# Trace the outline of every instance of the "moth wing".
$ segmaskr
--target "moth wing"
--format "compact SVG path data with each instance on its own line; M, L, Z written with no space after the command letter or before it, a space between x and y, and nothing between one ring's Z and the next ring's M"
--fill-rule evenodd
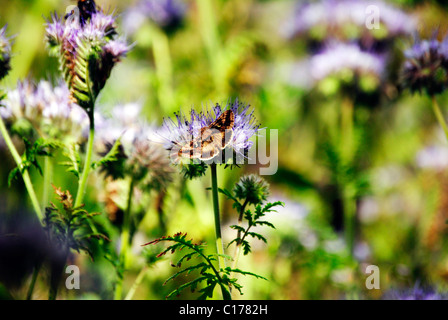
M231 110L227 110L221 114L213 123L209 125L209 128L216 129L222 131L226 129L233 128L234 124L234 114Z

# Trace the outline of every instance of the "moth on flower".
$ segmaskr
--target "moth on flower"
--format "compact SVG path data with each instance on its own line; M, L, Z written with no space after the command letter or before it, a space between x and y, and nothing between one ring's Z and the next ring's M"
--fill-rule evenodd
M225 163L230 151L231 155L238 154L244 156L253 144L249 139L259 131L259 125L254 116L253 111L248 112L250 106L241 104L237 101L228 104L223 108L218 104L209 110L198 112L191 109L189 119L181 113L175 115L176 121L170 118L164 120L163 127L164 131L161 135L167 143L165 144L165 148L170 151L170 158L173 163L177 164L198 163L204 162Z

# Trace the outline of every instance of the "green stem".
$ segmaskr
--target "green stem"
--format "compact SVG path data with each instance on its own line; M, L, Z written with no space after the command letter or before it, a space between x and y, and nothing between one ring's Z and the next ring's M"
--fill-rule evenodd
M353 257L356 234L356 202L349 187L349 186L344 185L342 191L343 195L343 199L344 221L346 242L348 250L351 256Z
M121 300L122 294L124 273L126 265L126 261L129 244L130 233L131 211L133 194L134 186L134 179L132 179L130 183L128 195L127 209L124 213L122 229L121 234L120 262L119 267L120 276L117 280L117 283L115 289L115 293L114 300Z
M52 177L52 160L48 155L44 160L44 172L43 187L42 204L43 212L48 205L49 201L49 188L51 183Z
M448 140L448 127L441 111L438 103L435 96L432 96L432 104L433 110L437 119L445 134Z
M214 215L216 242L218 257L219 270L223 269L225 268L224 249L221 233L220 217L219 206L218 189L217 176L217 164L211 164L210 166L211 170L212 190L213 199ZM230 292L221 284L221 288L222 294L224 300L231 300Z
M145 277L148 270L148 266L146 264L141 270L137 276L136 280L134 282L125 298L125 300L132 300L133 297L137 289Z
M197 3L198 8L200 29L206 50L208 58L210 62L213 79L217 90L219 94L226 95L227 89L226 76L225 78L223 70L224 66L221 64L222 50L215 13L213 6L215 2L212 0L198 0Z
M43 214L32 183L28 170L25 170L22 174L23 180L31 201L32 205L39 220L41 224L43 219ZM22 161L21 157L18 152L13 143L4 123L3 119L0 116L0 131L4 139L6 144L12 155L16 163L18 168L21 169Z
M93 150L94 136L94 118L93 113L90 117L90 126L86 158L83 170L78 187L76 199L74 207L79 207L83 202L87 182L91 167Z
M352 191L352 181L349 181L345 169L353 165L354 147L353 120L354 122L354 107L352 99L347 97L342 101L341 110L341 129L340 150L342 167L338 172L341 189L343 206L344 224L346 243L348 249L351 256L353 256L356 233L356 200Z
M31 300L35 285L38 275L38 274L40 270L40 264L38 265L36 265L34 269L30 285L28 290L26 299L29 300Z
M172 86L172 79L173 77L171 55L169 45L169 40L166 34L161 30L155 26L152 26L152 30L153 40L152 38L154 60L158 85L158 97L163 113L170 113L173 105L173 100L174 94Z
M217 164L211 164L210 166L211 170L212 188L213 201L214 213L215 231L216 237L216 244L218 256L219 268L224 269L225 268L224 249L221 233L220 217L219 206L218 189L217 178Z

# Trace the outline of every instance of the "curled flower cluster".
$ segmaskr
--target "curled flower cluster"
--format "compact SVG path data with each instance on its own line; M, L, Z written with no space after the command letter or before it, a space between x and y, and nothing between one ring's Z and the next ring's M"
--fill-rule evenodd
M167 33L171 33L178 29L182 24L186 10L186 6L178 0L142 0L138 2L136 6L128 10L125 16L125 23L126 29L133 33L138 29L145 19L149 19L151 21Z
M260 125L254 115L254 111L249 111L250 105L245 105L236 100L232 103L228 103L224 108L218 103L212 108L198 113L192 108L188 117L181 112L175 115L176 119L166 118L163 123L161 134L160 134L165 141L165 149L170 150L183 145L189 145L191 142L201 138L201 129L209 126L217 120L225 111L230 110L234 116L234 123L232 129L233 133L229 142L226 148L230 148L236 155L245 156L254 143L250 139L259 132Z
M97 126L98 149L100 149L103 156L110 152L117 140L121 142L116 156L117 160L103 165L102 170L105 174L113 179L119 179L129 176L139 183L140 187L151 189L160 190L165 189L172 179L173 168L170 165L168 155L161 145L153 142L150 138L155 130L144 121L140 119L141 104L134 103L116 107L113 109L111 118L106 118L101 126Z
M80 17L70 16L64 21L55 14L52 18L52 22L48 22L46 26L46 40L50 53L59 58L61 71L75 101L89 112L93 112L93 106L96 98L104 86L114 66L130 49L124 40L118 39L114 16L106 14L92 6L91 12L81 14Z
M6 37L6 26L1 29L0 30L0 80L4 78L7 75L11 68L10 64L11 48L10 43L10 39Z
M438 94L444 91L448 85L448 37L442 41L438 41L435 37L429 40L421 40L417 39L412 47L405 51L406 60L402 68L401 77L403 87L408 89L412 92L426 92L430 95Z
M80 142L86 139L86 128L88 128L88 117L81 107L71 101L69 91L66 85L62 83L54 87L48 81L42 81L35 85L29 81L18 82L16 89L8 92L6 97L2 102L4 107L0 108L0 115L8 123L13 126L19 123L24 119L28 121L39 134L44 137L64 140L69 139Z

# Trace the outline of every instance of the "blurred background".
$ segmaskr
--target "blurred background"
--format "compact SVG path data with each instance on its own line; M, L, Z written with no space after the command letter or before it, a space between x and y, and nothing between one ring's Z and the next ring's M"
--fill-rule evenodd
M448 5L443 1L400 0L383 2L367 1L211 0L174 0L169 10L155 13L145 9L144 1L97 0L99 6L118 15L119 29L133 47L129 54L114 70L98 101L98 108L107 112L119 105L142 104L143 115L153 126L160 126L164 117L172 117L174 112L237 99L251 105L262 127L279 130L278 169L275 175L262 177L271 184L269 201L284 201L285 207L267 217L277 228L260 232L268 238L267 244L253 240L253 254L240 257L240 268L257 272L269 281L241 277L245 299L381 299L389 293L421 288L443 294L448 288L448 244L447 240L448 198L448 143L432 112L429 98L403 90L400 85L400 70L406 49L412 46L414 37L430 38L436 29L441 40L447 32ZM128 290L149 259L148 271L134 295L134 299L163 299L178 283L161 284L175 271L169 266L170 256L155 262L156 248L142 250L140 245L161 236L181 231L198 241L213 243L213 221L209 174L202 178L186 182L179 177L163 192L152 191L147 201L136 209L142 220L133 236L133 247L124 281L124 292ZM67 0L0 0L0 26L8 25L7 34L13 37L11 73L1 85L13 90L18 80L29 79L36 82L44 78L56 84L60 76L57 60L49 56L45 48L45 22L52 12L65 13L66 7L77 3ZM113 264L102 249L98 249L93 263L87 255L77 254L74 258L81 271L81 290L60 291L61 299L111 299L116 273ZM15 165L8 151L0 142L0 213L4 218L1 223L23 228L34 218L23 183L19 178L8 187L8 175ZM99 174L90 178L86 207L103 214L96 218L112 240L110 251L117 247L120 222L116 215L123 209L124 197ZM7 255L14 267L0 270L0 297L23 298L31 276L28 258L35 251L36 239L32 228L27 228L28 237ZM243 173L258 173L258 165L245 165L231 170L219 170L219 186L230 189ZM238 219L231 202L221 197L224 243L236 236L230 226ZM54 172L52 182L75 193L75 180L61 167ZM367 265L377 265L380 271L380 289L368 290L365 285ZM37 278L34 299L47 299L45 272ZM365 9L372 4L379 8L379 28L367 28L370 15ZM352 240L347 240L347 211L353 215ZM39 197L42 178L37 172L31 172ZM443 93L438 99L445 116L448 99ZM197 294L185 291L179 299L195 298ZM6 280L16 273L20 273L18 283ZM110 206L112 192L118 193Z

